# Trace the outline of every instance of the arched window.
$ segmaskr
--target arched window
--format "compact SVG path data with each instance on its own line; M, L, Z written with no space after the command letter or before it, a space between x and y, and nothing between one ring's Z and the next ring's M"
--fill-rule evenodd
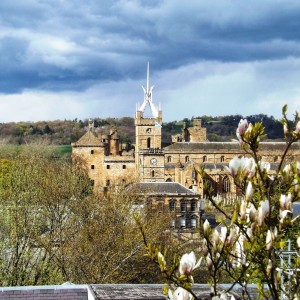
M186 164L188 161L189 163L190 158L189 160L189 156L186 156L185 159Z
M151 139L149 136L147 139L147 148L150 148L151 146Z
M228 193L226 192L230 192L230 181L228 177L226 177L228 176L224 177L222 184L222 186L223 192Z
M197 224L197 220L195 216L194 215L191 219L191 228L196 228Z
M151 172L151 177L154 177L155 175L155 171L153 169Z
M172 180L173 179L169 178L165 181L168 182L172 182Z
M221 156L220 161L223 162L225 161L225 156Z
M207 156L205 156L207 155L203 156L203 162L206 162L207 160Z
M172 156L168 156L167 159L168 164L169 163L172 162Z

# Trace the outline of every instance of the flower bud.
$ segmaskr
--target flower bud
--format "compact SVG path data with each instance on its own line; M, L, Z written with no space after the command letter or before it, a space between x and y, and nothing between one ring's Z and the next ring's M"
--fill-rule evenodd
M251 181L249 181L247 186L246 193L246 200L247 202L251 201L253 194L253 186Z
M204 223L203 224L204 235L207 236L209 232L210 228L210 224L207 219L206 219Z
M297 134L299 134L300 132L300 121L298 121L296 125L295 132Z
M209 255L207 256L206 257L206 261L208 270L212 270L213 265L212 260Z
M288 127L286 123L284 123L283 128L284 135L287 135L288 133Z
M268 230L266 238L266 249L269 251L271 251L273 247L272 234L270 230Z

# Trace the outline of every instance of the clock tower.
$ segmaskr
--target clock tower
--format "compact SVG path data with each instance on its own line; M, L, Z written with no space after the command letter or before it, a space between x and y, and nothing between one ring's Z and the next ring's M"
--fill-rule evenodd
M146 87L142 86L144 93L144 100L141 106L137 105L135 116L135 122L136 140L135 151L136 171L140 181L143 182L160 182L164 181L164 154L162 150L161 140L162 116L162 112L160 108L154 105L152 96L153 86L150 87L149 82L149 61L147 67L147 80ZM147 108L149 112L147 116Z

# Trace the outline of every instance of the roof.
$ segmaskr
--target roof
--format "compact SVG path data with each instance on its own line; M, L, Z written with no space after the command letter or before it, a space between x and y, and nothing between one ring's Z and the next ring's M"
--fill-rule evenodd
M235 151L239 152L243 151L240 144L236 141L237 142L182 142L174 143L164 148L164 152L181 151L185 152L192 151L210 151L214 150L219 151L217 150L228 151ZM283 150L287 144L285 142L260 142L260 150ZM296 149L300 150L300 143L296 143L292 145L292 149Z
M178 195L178 194L185 195L199 195L199 194L195 192L176 182L143 182L141 183L137 183L130 186L130 189L134 189L135 190L139 193L155 195L169 194L173 194Z
M99 146L103 144L101 141L100 137L98 137L96 133L93 131L89 130L76 142L71 145L74 146Z

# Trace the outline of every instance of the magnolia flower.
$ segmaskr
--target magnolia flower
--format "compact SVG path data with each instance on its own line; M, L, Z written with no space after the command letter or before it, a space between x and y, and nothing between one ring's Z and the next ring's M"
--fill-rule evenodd
M161 252L158 252L158 262L162 271L163 270L166 268L166 262L164 257Z
M249 218L251 222L255 222L255 221L257 217L257 211L253 203L251 203L249 209Z
M292 211L290 210L280 210L280 223L283 224L284 224L284 222L287 217L288 216L292 216Z
M210 224L207 219L206 219L204 223L203 224L204 235L208 235L207 234L210 228Z
M238 125L238 127L236 131L237 138L239 139L240 143L243 143L242 139L242 135L245 133L248 127L248 123L246 119L241 119Z
M246 220L246 210L247 206L246 201L242 200L241 202L240 209L240 218L242 221Z
M174 292L173 294L169 288L168 292L168 296L170 300L188 300L192 299L192 295L187 291L181 287L178 287Z
M298 121L295 128L295 133L298 133L296 134L300 133L300 121Z
M236 156L229 162L229 167L225 167L231 174L234 178L236 176L239 170L243 171L251 177L253 177L255 173L255 169L256 167L255 162L253 158L246 158L244 157L240 158Z
M273 266L272 262L269 258L267 267L266 271L268 275L270 274L273 267Z
M230 160L229 164L229 168L227 167L225 167L231 174L234 178L237 174L239 169L240 169L241 165L241 159L236 156L231 160Z
M279 201L280 203L280 209L283 210L291 210L292 206L292 196L290 192L287 196L283 194L282 193Z
M227 227L223 226L224 227L221 227L220 239L222 242L223 244L225 242L227 235Z
M258 216L257 218L259 227L260 225L261 227L263 223L265 218L268 216L269 216L269 208L270 210L269 201L267 200L263 200L265 201L261 201L260 206L258 209Z
M292 165L288 164L284 166L286 167L283 168L283 170L286 174L287 175L289 176L291 171L291 166Z
M209 255L207 256L206 257L206 261L208 270L212 270L213 264L212 260Z
M266 237L266 249L269 251L271 251L273 247L273 241L272 234L270 230L268 230Z
M300 237L298 237L297 240L297 244L300 249Z
M246 189L246 193L245 197L247 202L248 201L249 202L252 198L253 194L254 190L253 192L253 186L251 181L249 181Z
M187 253L182 256L180 261L179 270L180 275L184 275L189 276L193 270L200 266L200 265L202 258L197 261L199 262L196 262L196 258L194 253L193 251L188 254Z
M270 163L261 161L259 163L260 170L263 172L264 171L269 172L270 168Z
M288 133L288 127L286 123L284 123L283 127L284 135L287 135Z

